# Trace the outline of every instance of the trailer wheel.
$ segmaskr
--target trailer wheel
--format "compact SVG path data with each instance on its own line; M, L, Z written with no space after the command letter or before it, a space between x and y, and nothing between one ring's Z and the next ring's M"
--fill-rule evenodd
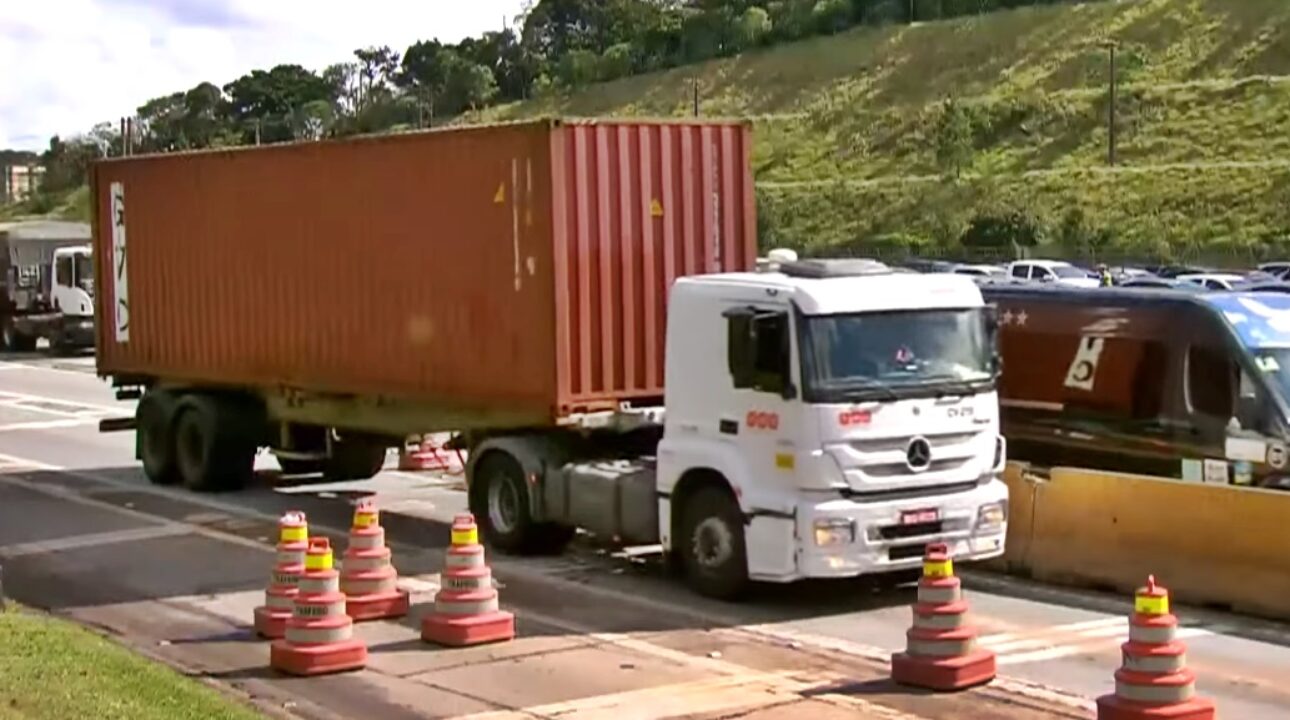
M138 453L145 475L151 483L159 485L173 485L180 480L176 456L174 426L176 399L169 393L162 391L147 392L139 402L136 411L136 438Z
M240 489L248 483L253 474L256 445L253 434L248 431L249 419L240 404L233 400L214 396L192 395L182 401L174 431L177 463L184 485L192 490L202 492L234 490Z
M3 329L3 341L4 349L15 352L32 352L36 350L38 340L35 336L31 336L18 332L11 322L5 322Z
M738 506L730 494L721 488L709 486L699 489L689 499L683 511L680 534L677 538L683 566L688 584L702 595L725 600L734 600L743 594L749 586L743 518Z

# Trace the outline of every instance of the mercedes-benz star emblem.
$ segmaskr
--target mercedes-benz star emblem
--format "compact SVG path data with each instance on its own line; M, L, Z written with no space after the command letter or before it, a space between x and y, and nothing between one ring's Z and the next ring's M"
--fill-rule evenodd
M910 469L916 471L926 470L930 466L931 460L931 447L927 440L920 437L912 440L907 449L907 463Z

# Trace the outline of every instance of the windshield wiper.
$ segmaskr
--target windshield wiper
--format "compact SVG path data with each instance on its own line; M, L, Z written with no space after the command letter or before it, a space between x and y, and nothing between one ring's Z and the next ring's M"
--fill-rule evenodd
M937 397L944 397L948 395L972 395L977 393L976 384L983 381L970 381L947 375L937 375L923 378L929 386L938 388Z
M862 396L877 395L881 400L894 401L899 399L898 395L887 383L869 378L850 378L828 383L827 390L840 392L848 395L855 394Z

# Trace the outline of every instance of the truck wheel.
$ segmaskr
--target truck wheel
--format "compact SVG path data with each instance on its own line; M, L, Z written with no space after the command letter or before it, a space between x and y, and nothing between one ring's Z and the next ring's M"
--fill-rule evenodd
M383 469L387 454L387 448L384 443L364 437L356 436L334 442L332 446L332 456L324 463L323 472L328 481L345 481L366 480L375 476Z
M534 534L534 524L531 518L522 468L512 456L494 452L485 457L476 467L469 485L469 506L488 543L506 552L520 553L526 550Z
M691 497L683 510L681 530L676 540L688 584L702 595L725 600L735 600L749 587L743 517L737 505L729 493L714 487L704 487Z
M24 334L17 331L11 323L5 323L3 330L3 334L4 348L14 352L32 352L36 350L38 338Z
M142 463L145 475L151 483L159 485L173 485L180 480L176 457L174 427L176 400L171 394L164 392L149 392L140 400L136 411L138 456Z
M248 419L239 404L228 399L196 395L187 398L182 402L174 432L178 470L185 486L194 491L205 492L242 489L253 475L256 444L253 435L247 431Z

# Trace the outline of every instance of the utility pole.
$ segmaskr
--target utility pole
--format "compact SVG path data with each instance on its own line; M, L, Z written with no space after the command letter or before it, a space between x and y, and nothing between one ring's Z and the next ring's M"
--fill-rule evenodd
M1109 41L1107 45L1109 52L1109 96L1108 119L1108 164L1113 167L1117 164L1117 98L1118 93L1117 80L1116 51L1117 47L1115 41Z

